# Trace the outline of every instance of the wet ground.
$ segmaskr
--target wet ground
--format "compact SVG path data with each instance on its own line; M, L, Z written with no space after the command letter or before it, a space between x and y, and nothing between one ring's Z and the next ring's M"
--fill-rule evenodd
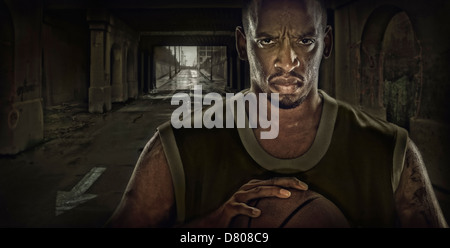
M44 140L38 145L17 155L0 157L0 227L102 227L113 212L118 204L138 158L144 146L154 133L157 126L170 119L171 112L177 107L170 104L171 96L178 92L192 93L194 85L202 85L204 95L210 91L221 93L227 92L224 80L210 81L195 70L183 70L172 79L162 78L158 89L152 93L126 103L114 103L112 111L104 114L94 114L88 113L86 104L71 103L50 107L44 109Z

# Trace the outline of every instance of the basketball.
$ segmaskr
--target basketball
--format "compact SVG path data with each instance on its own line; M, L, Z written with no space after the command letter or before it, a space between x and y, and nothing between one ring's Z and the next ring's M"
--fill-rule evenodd
M291 190L291 196L285 199L274 197L266 198L262 198L250 201L247 205L261 209L261 216L254 218L243 215L236 216L231 222L230 227L235 228L346 228L351 227L343 214L337 206L320 194L310 190L305 191Z

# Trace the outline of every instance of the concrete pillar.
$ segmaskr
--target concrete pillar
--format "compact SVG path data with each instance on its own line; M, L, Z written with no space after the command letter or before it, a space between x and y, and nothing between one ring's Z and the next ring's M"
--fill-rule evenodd
M154 51L155 47L153 47L150 49L149 58L149 82L151 90L156 89L156 65L154 57Z
M122 54L123 58L122 63L122 96L123 94L122 100L123 102L128 100L129 96L128 87L128 77L127 73L128 73L127 67L128 55L128 49L129 45L128 42L126 42L123 47Z
M111 50L111 86L111 101L114 102L122 102L126 99L124 99L123 72L123 55L122 48L119 44L114 44Z
M144 82L144 53L140 50L138 50L139 57L138 60L138 67L137 65L138 73L137 71L138 77L138 96L142 95L143 94Z
M104 54L105 58L104 62L105 66L104 65L105 70L106 84L107 85L111 86L111 66L110 62L111 60L111 52L112 42L113 40L111 32L112 26L110 25L108 25L106 30L105 39L105 50Z
M12 103L11 110L5 120L7 125L6 127L1 125L0 154L16 154L42 141L44 137L44 119L43 114L42 99L35 99L31 100L23 101ZM2 118L2 124L4 123Z
M131 45L128 50L127 55L127 74L128 94L128 98L131 98L136 99L138 96L138 89L136 63L137 65L136 53L136 49L134 45Z
M150 76L149 57L149 53L150 52L146 51L142 53L142 60L143 86L143 90L144 94L148 94L150 91Z
M109 76L106 72L106 65L109 65L106 54L108 52L107 47L109 35L108 36L109 22L109 16L104 11L94 10L88 10L88 19L91 38L90 43L90 76L89 99L89 112L94 113L102 113L111 110L111 88L109 82Z

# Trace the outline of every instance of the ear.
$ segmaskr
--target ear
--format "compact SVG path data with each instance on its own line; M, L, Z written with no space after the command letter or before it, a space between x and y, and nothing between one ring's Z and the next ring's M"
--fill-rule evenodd
M325 44L323 53L323 57L326 59L330 57L332 52L333 46L333 40L332 27L329 25L328 24L325 30L324 44Z
M244 31L242 27L238 26L236 29L235 33L236 41L236 47L238 54L239 58L242 60L248 60L247 52L246 37Z

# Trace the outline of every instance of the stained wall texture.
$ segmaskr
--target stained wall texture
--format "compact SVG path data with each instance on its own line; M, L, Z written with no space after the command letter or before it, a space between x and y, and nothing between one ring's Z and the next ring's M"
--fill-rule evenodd
M339 6L334 6L334 31L335 37L334 74L335 84L328 87L334 91L336 97L351 103L372 114L397 124L407 129L412 139L418 146L421 151L433 184L443 192L449 193L450 160L445 151L450 149L449 102L447 98L450 91L448 66L450 62L449 49L450 36L442 35L450 31L447 25L450 6L449 1L397 1L350 1Z

